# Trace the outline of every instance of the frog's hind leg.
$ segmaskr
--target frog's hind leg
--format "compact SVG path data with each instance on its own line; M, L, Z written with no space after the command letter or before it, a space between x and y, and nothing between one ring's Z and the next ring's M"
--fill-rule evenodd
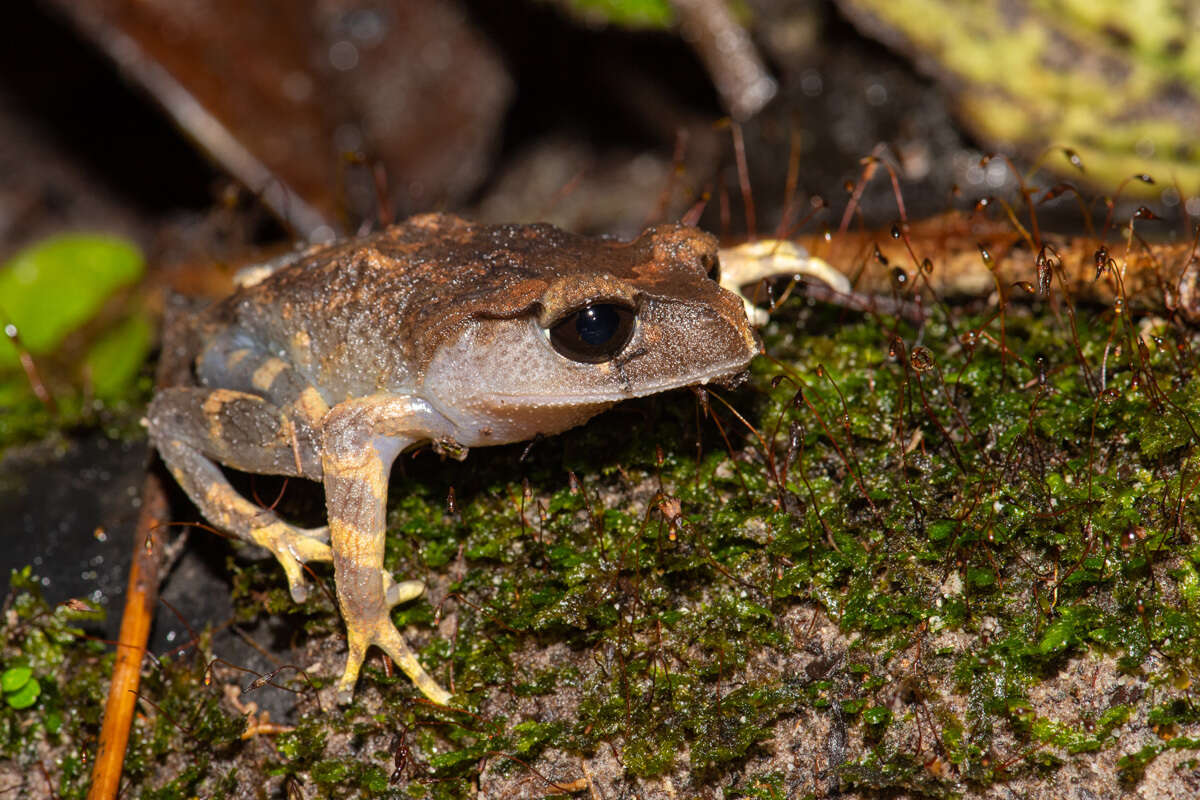
M306 530L290 525L268 509L261 508L238 494L215 461L246 472L304 477L319 481L322 476L319 453L312 428L298 423L273 404L259 396L228 389L178 388L159 391L146 414L150 434L169 470L202 513L214 526L271 551L284 569L293 598L300 602L308 596L301 564L332 561L327 528Z
M347 630L348 651L345 669L337 685L337 699L343 703L350 701L367 650L373 645L385 650L425 696L439 704L447 704L451 695L426 672L394 624L388 611L396 602L420 592L420 582L393 583L383 568L387 482L393 460L406 446L422 438L438 435L449 424L420 399L397 396L385 396L348 401L337 406L323 420L322 457L338 599Z

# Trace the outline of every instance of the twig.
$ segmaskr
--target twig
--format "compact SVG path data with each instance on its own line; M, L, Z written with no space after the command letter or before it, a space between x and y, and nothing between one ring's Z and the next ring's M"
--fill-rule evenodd
M777 87L774 80L767 71L748 33L735 19L725 0L671 0L680 20L684 38L692 45L704 63L726 107L735 120L743 121L755 115L775 94Z
M139 686L141 669L159 588L162 531L166 529L168 506L161 482L155 474L147 473L141 492L142 504L134 540L134 550L111 684L105 707L98 751L95 760L88 800L111 800L117 796Z

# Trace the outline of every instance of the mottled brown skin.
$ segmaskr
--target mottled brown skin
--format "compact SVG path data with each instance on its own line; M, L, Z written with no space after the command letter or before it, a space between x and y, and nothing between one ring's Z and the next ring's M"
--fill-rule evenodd
M163 373L175 384L158 392L147 414L150 434L169 469L212 524L274 553L298 602L307 595L301 564L331 560L349 643L347 666L337 688L340 701L349 701L367 648L377 644L391 656L429 699L445 704L450 696L425 672L389 618L390 608L423 592L420 581L395 582L383 567L387 478L394 458L406 448L427 441L463 456L467 447L503 443L566 430L622 399L739 375L759 348L739 299L707 277L716 267L716 242L710 235L678 225L653 227L632 242L585 238L544 225L483 226L445 215L425 215L361 239L310 249L290 262L261 270L260 279L166 332ZM312 530L299 529L236 494L217 464L249 472L305 477L325 484L329 527ZM600 305L632 313L630 331L602 361L585 363L565 353L547 330L576 320L575 311Z

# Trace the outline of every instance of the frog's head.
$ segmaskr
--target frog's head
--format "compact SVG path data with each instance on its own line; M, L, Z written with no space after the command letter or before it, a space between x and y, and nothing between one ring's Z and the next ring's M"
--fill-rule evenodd
M531 261L529 252L507 249L492 263L501 275L507 266L516 267L491 311L472 314L448 330L427 364L422 394L456 425L460 442L469 446L519 441L539 433L553 434L580 423L621 400L691 385L737 380L761 348L739 299L716 283L717 247L713 236L682 226L659 226L628 243L583 238L546 228L538 243L550 237L555 245Z

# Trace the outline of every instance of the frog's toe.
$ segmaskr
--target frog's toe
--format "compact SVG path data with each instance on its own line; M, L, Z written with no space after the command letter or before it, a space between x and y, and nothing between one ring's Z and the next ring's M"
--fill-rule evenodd
M385 596L388 607L390 608L418 597L426 590L423 582L418 580L409 580L396 583L385 570L384 574Z
M308 587L304 580L301 567L294 562L289 562L279 559L285 571L289 587L290 596L295 603L302 604L307 600L308 594Z
M295 602L302 603L307 599L308 591L304 576L303 564L310 562L327 562L332 560L332 552L329 545L310 535L311 531L296 528L281 521L275 521L252 532L251 536L255 542L271 552L284 570L289 586L291 596Z
M435 703L447 706L452 695L444 689L426 672L405 640L389 619L385 617L372 624L359 625L347 617L348 652L345 670L336 687L336 698L341 705L352 701L354 689L367 649L373 644L383 649L426 697Z
M355 636L348 630L350 649L348 653L346 666L342 676L337 683L335 694L336 700L339 705L347 705L352 702L356 683L366 651L366 645L355 647Z
M305 602L308 596L308 587L305 580L302 562L286 549L273 551L277 560L284 570L289 587L290 594L294 602L299 603Z

